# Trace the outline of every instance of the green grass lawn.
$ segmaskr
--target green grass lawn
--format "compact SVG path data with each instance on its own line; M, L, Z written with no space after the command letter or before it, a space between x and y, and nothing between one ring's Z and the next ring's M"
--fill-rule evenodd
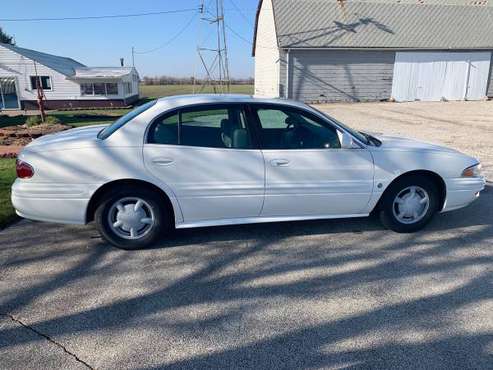
M0 229L16 219L15 213L10 201L10 189L12 184L16 177L15 170L15 159L0 159Z
M96 110L58 111L51 111L47 113L50 116L54 116L62 123L74 127L79 127L89 125L103 124L112 122L129 111L131 109L114 109L108 110L94 109ZM24 124L27 118L28 117L24 115L10 117L2 116L0 118L0 128L4 127Z

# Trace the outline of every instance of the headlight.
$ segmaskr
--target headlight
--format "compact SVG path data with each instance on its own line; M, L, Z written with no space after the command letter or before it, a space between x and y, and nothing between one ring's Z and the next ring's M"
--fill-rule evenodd
M482 176L481 169L481 164L478 163L478 164L471 166L465 169L464 170L462 173L462 177L480 177Z

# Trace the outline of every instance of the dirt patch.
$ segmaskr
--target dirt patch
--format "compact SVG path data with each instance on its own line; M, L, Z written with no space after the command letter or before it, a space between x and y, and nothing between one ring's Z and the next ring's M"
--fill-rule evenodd
M9 145L7 146L0 146L0 158L16 158L18 154L21 150L24 147L20 146L17 146Z
M33 140L39 137L47 134L51 134L70 129L71 127L66 125L60 124L41 124L31 127L27 127L26 125L12 126L5 127L0 129L0 146L13 146L20 147L24 146L28 144Z

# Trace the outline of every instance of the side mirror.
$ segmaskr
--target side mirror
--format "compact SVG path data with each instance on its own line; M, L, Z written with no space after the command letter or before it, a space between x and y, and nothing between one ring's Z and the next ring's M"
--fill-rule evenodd
M358 147L356 143L354 141L352 136L345 132L339 132L339 137L341 144L341 148L346 149L351 149L356 148Z

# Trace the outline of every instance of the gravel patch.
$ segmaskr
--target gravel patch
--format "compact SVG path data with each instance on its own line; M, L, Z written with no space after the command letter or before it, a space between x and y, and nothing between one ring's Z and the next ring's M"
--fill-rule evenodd
M356 129L379 133L403 136L449 146L477 158L482 162L486 178L493 182L493 101L481 101L479 102L422 102L400 103L387 103L329 104L317 105L316 108L325 111L337 119Z

